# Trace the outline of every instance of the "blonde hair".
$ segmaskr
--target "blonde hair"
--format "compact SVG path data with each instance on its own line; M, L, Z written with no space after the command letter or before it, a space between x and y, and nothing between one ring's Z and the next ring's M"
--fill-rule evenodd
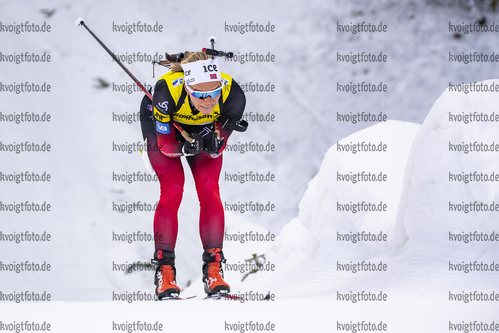
M199 52L186 52L184 56L184 58L180 63L176 62L170 63L171 69L169 69L173 72L183 72L181 65L184 64L197 61L200 60L207 60L213 57L208 55L205 52L201 51Z

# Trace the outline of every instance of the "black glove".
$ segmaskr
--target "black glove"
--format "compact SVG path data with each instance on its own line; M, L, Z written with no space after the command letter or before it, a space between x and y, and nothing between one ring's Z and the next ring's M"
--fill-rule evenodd
M248 122L242 119L238 121L227 122L225 126L228 129L240 132L245 132L248 126Z
M203 137L203 150L208 154L214 154L219 153L224 144L225 138L219 139L216 133L212 132Z
M189 135L194 139L194 140L190 142L188 141L184 143L182 150L184 156L190 156L195 155L199 153L203 150L203 141L201 137L198 133L193 133Z

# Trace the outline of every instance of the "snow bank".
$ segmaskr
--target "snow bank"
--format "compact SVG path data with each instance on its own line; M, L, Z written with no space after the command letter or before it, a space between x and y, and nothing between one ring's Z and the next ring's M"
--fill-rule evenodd
M411 144L419 125L415 124L396 121L389 121L366 129L349 136L332 146L327 153L321 166L319 174L312 180L307 191L300 204L299 220L305 226L311 229L316 239L320 241L329 241L337 238L337 233L364 232L391 234L394 223L401 191L404 170ZM389 242L368 242L361 244L365 251L375 251L386 250L403 242L403 236L397 235L397 238L388 237ZM343 204L365 202L377 206L381 203L386 204L386 211L343 211ZM381 144L385 149L380 152L366 152L340 151L345 149L344 143L356 145L359 143L370 144L378 148ZM371 174L377 180L371 181L356 180L352 178L362 172ZM386 175L386 181L378 181L380 174ZM351 181L343 181L345 175L352 175ZM343 255L346 249L342 249Z
M499 133L497 129L497 120L499 120L499 95L495 92L457 92L447 89L435 103L420 129L412 146L405 177L401 203L397 218L397 226L405 230L409 238L407 255L424 258L427 268L431 270L437 267L442 267L442 262L453 260L476 260L480 258L496 258L499 252L497 242L467 241L462 237L468 237L470 233L489 235L497 231L497 209L490 212L490 206L499 203L499 186L496 178L492 181L485 178L497 173L499 162L497 147L494 152L488 151L491 145L499 144ZM475 87L497 85L499 80L490 80L477 83ZM461 85L461 89L476 90L473 85Z
M336 271L336 260L365 260L384 255L405 242L405 235L395 233L393 229L401 193L404 171L410 148L419 126L415 124L397 121L387 121L352 134L331 147L325 156L319 172L310 183L301 201L299 215L284 227L268 256L279 264L279 272L258 278L259 285L266 280L279 290L279 285L270 281L276 279L287 288L292 285L294 294L301 291L308 294L312 291L326 290L336 288L330 283L321 283L339 275ZM344 211L344 206L359 203L377 206L381 204L386 205L386 211L353 211L351 207ZM352 237L362 232L376 236L385 235L387 241L355 241ZM382 173L384 181L366 181L352 178L363 173L378 178ZM367 146L372 147L384 147L379 151L365 151ZM307 282L297 281L295 277L305 274Z
M472 285L487 289L497 285L489 271L478 269L474 263L491 265L499 253L497 245L497 215L499 196L497 151L499 140L497 125L499 118L499 96L491 92L457 92L447 89L435 104L422 125L392 121L376 125L348 136L330 148L325 157L319 172L311 182L300 204L299 215L284 228L268 256L279 263L280 275L261 277L259 281L276 279L304 293L338 290L347 285L378 286L385 277L378 276L356 277L350 281L337 270L337 262L384 260L391 268L391 274L386 276L385 286L400 288L407 291L437 290L443 284L451 288L468 288ZM365 203L386 203L387 212L343 210L344 204ZM381 172L386 175L387 182L341 181L345 175L354 175L362 172L377 175ZM386 152L374 153L345 151L345 144L352 147L359 143L386 144ZM362 232L374 235L382 234L387 236L387 242L352 240L354 235ZM476 90L477 85L490 87L499 83L491 80L478 83L467 88ZM298 282L293 277L305 273L308 283ZM476 270L475 275L468 275L466 269Z
M323 280L335 279L335 285L325 286L333 290L343 283L341 272L337 271L336 263L360 260L384 260L393 266L391 280L398 274L400 284L427 281L425 288L437 287L437 279L447 284L452 275L455 286L463 287L478 283L485 288L494 284L489 273L481 272L471 278L461 274L456 279L456 267L458 272L469 262L491 264L498 254L497 242L491 241L497 237L496 215L499 201L498 166L499 133L497 129L499 98L494 92L457 92L447 89L435 104L422 125L393 121L379 124L350 135L330 148L325 157L319 172L311 182L300 204L299 215L283 229L268 257L279 263L280 273L258 280L289 279L285 284L306 292L324 289ZM371 241L354 241L353 237L361 232L386 235L387 242ZM361 203L386 204L386 211L353 211L354 206ZM386 176L386 182L353 180L362 173L377 176L381 173ZM359 145L386 146L386 152L353 151L354 146L361 150ZM490 80L467 86L470 91L485 86L499 85L499 80ZM305 284L291 280L303 270L312 282ZM378 281L371 280L367 285L375 285ZM427 277L437 278L429 283ZM350 204L350 209L343 209Z

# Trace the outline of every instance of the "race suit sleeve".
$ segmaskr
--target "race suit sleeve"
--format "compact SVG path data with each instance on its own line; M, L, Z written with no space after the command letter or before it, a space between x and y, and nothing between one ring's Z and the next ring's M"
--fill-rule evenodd
M165 80L159 80L155 85L153 98L154 116L156 125L157 139L158 147L162 153L169 157L179 157L183 155L182 152L183 143L177 141L175 137L175 128L173 125L172 115L175 111L175 102L171 95Z
M221 115L218 119L220 134L221 137L225 138L224 145L220 151L221 152L224 150L232 131L225 126L228 122L236 122L241 120L245 108L246 102L245 94L241 88L234 79L232 82L230 92L223 106L223 110Z

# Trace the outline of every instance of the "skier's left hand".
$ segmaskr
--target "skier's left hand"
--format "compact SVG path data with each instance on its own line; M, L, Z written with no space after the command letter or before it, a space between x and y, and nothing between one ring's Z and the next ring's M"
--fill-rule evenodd
M218 154L224 145L225 138L221 138L220 140L215 132L211 132L210 134L206 135L203 139L203 150L208 154Z

